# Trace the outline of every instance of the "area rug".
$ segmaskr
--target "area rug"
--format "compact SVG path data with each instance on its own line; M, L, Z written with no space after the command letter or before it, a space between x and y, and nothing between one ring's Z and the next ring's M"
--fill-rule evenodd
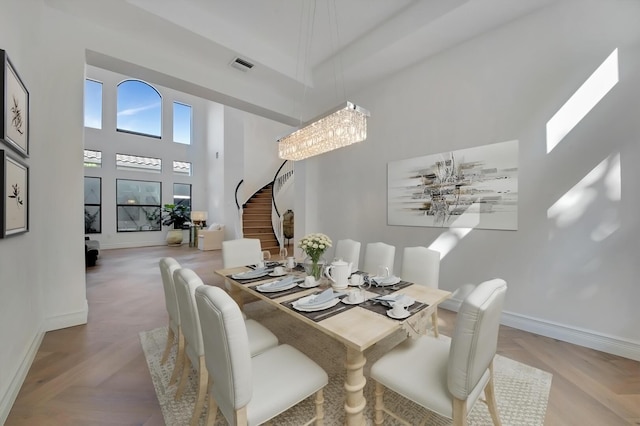
M259 321L277 335L281 343L290 344L305 353L327 371L330 379L324 392L325 425L344 424L344 406L345 348L320 332L309 326L292 320L287 314L260 302L249 303L245 308L247 316ZM496 397L502 425L521 425L534 426L543 425L545 416L552 375L543 371L502 356L497 355L494 362ZM195 400L195 372L191 377L182 399L175 401L174 396L177 385L168 385L175 359L175 350L164 365L159 364L165 346L167 333L165 326L140 333L141 342L166 425L174 426L188 425ZM385 394L385 405L413 424L417 424L426 419L426 425L450 425L451 421L428 411L387 390ZM271 424L296 426L304 423L314 415L313 398L309 398L274 419ZM367 363L364 376L368 376L368 367L383 354L406 337L399 333L379 343L365 352ZM469 425L492 425L491 419L486 405L478 402L469 415ZM367 402L365 416L367 425L373 424L374 385L369 379L364 391ZM225 420L219 411L215 425L227 425ZM385 425L395 425L400 424L389 416L385 416ZM199 423L204 424L206 405Z

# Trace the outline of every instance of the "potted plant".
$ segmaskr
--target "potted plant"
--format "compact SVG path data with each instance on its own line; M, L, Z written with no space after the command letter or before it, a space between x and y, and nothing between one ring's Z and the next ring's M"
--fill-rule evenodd
M168 232L166 240L169 245L181 245L183 237L182 230L186 223L190 222L189 209L186 205L165 204L162 209L162 225L168 226L173 225L173 229Z

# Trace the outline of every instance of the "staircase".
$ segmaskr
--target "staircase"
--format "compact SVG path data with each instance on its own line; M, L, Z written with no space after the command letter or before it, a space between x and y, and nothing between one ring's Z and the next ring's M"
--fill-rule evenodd
M273 255L279 255L279 244L273 231L272 218L272 184L269 184L252 196L246 203L243 208L243 232L244 238L256 238L260 240L263 251L268 251Z

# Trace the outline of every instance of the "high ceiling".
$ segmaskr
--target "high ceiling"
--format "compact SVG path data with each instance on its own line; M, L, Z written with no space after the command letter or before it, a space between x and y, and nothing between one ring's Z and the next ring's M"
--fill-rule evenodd
M446 49L558 0L207 0L46 0L49 5L104 26L119 28L162 22L164 35L171 33L176 41L183 39L192 45L195 36L199 46L216 59L208 63L220 75L228 76L229 81L245 81L244 87L270 86L271 90L260 98L239 91L222 94L286 115L291 112L282 107L283 100L268 99L272 92L292 102L310 102L320 108L338 104L362 88L388 75ZM229 66L236 56L255 65L251 70L244 72Z

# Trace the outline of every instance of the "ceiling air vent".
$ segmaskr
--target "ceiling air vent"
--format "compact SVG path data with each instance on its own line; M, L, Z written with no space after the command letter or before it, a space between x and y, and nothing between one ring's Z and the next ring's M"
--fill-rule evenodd
M248 71L254 67L254 64L244 59L237 57L230 63L230 66L244 72Z

